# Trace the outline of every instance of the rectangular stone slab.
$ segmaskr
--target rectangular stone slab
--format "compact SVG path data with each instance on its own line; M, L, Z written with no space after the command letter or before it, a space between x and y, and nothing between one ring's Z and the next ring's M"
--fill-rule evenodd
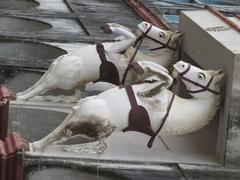
M240 33L208 10L204 9L205 10L187 11L183 11L180 16L180 31L184 33L183 46L184 53L205 69L223 69L224 73L226 73L225 84L225 90L224 104L221 110L219 120L218 139L217 137L218 144L216 153L220 158L223 163L224 161L224 156L226 152L226 162L235 162L234 158L239 159L240 146L238 145L240 141L239 135L240 135L239 125L235 123L237 116L239 120L239 116L239 94L240 90L239 83L239 76L237 76L240 70ZM236 18L229 18L239 26L240 24L240 20Z

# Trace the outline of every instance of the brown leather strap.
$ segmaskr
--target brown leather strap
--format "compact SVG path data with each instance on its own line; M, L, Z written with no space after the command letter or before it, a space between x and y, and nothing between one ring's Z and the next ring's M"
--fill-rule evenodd
M133 46L135 49L136 47L142 38L142 36L139 36L135 42Z
M167 42L168 43L162 43L162 42L155 39L149 36L146 36L147 38L152 40L153 41L162 45L162 46L155 48L149 49L152 51L158 50L161 49L166 48L170 49L174 51L177 51L179 49L170 46L169 44L172 38L172 36L170 36Z
M184 75L190 70L191 66L192 65L188 63L188 66L186 70L178 74L182 77L184 76L182 75Z
M99 71L100 78L94 82L102 81L111 83L116 85L120 85L120 81L118 69L116 67L112 62L108 61L107 60L105 53L105 51L104 47L101 43L97 43L96 46L97 53L99 54L99 57L101 61L102 62L100 66Z
M128 66L123 76L122 83L123 84L125 83L126 77L127 74L130 68L129 65L130 64L132 63L136 55L138 50L139 50L141 43L142 45L143 40L145 37L152 40L153 41L162 45L163 46L151 49L151 51L153 51L165 48L172 49L170 50L176 51L179 49L177 48L176 48L169 46L169 44L172 38L172 36L170 36L167 42L168 43L163 43L147 35L150 30L151 30L152 26L152 24L145 33L144 33L140 36L138 38L135 43L133 47L135 47L135 51L129 62Z
M129 123L127 127L123 129L123 132L132 131L136 131L152 136L154 135L154 132L151 127L150 119L148 115L148 113L144 107L137 104L136 98L133 90L131 85L125 87L131 105L131 109L129 113L128 119L128 123Z
M122 40L118 39L104 39L106 40L101 40L102 43L111 42L120 42Z
M188 92L193 93L197 93L205 91L209 91L217 95L221 94L220 93L220 92L215 91L209 88L213 80L213 75L211 78L206 86L205 86L185 77L183 76L190 70L191 66L192 65L188 64L188 68L184 71L181 73L179 73L178 77L180 77L180 79L184 80L193 84L196 86L200 87L203 89L193 91L189 90L188 91Z
M168 48L173 49L173 48L169 46L169 44L171 40L171 36L170 36L166 44L162 43L161 44L162 46L155 48L150 49L150 51L153 51L165 48L167 47ZM159 42L160 42L160 41L159 40ZM174 48L174 50L175 50L175 49Z
M167 111L164 117L163 118L161 123L158 129L150 139L147 145L149 149L150 148L151 148L154 141L154 140L162 128L166 121L170 111L175 97L175 92L172 96L172 97L168 106Z
M134 85L145 83L151 83L149 84L154 83L158 81L154 79L150 80L142 80L136 81L133 83L131 84Z
M180 78L191 83L195 85L196 86L203 88L202 89L194 91L188 90L188 92L192 93L196 93L205 91L209 91L217 95L221 94L220 93L220 92L215 91L209 88L210 85L213 79L213 78L212 76L207 86L205 86L189 79L185 77L182 77Z
M210 86L212 82L214 77L212 75L209 81L205 87L204 85L197 83L199 82L192 81L192 80L185 77L183 76L190 70L191 66L189 63L188 66L186 70L178 74L177 78L177 82L181 80L179 79L184 80L194 85L203 88L201 89L192 91L190 90L186 90L190 93L197 93L205 91L209 91L217 95L218 95L220 94L221 93L214 90L210 89Z
M151 122L147 112L145 108L143 107L138 105L136 99L134 92L131 85L125 87L131 106L131 109L129 113L129 123L128 127L124 128L123 131L123 132L130 131L136 131L144 133L150 136L152 136L151 137L147 145L150 149L151 148L154 140L157 135L162 128L168 116L175 97L175 92L173 95L170 102L165 115L161 122L160 126L156 132L155 133L151 127ZM154 80L150 81L146 80L145 81L145 82L152 83L157 82Z
M134 45L135 47L136 45L135 51L128 64L128 66L125 71L123 76L122 83L123 84L125 83L126 77L128 72L130 68L130 65L133 61L136 55L138 50L139 50L140 46L142 43L144 38L148 33L151 29L152 27L152 25L150 25L150 26L146 32L144 33L142 33L142 34L136 41Z
M102 62L103 63L105 61L107 61L107 59L105 55L105 50L103 45L101 44L103 43L97 43L96 46L97 51L99 55L100 59Z
M128 97L132 108L138 105L137 104L137 103L134 92L131 85L127 86L125 88L127 92Z

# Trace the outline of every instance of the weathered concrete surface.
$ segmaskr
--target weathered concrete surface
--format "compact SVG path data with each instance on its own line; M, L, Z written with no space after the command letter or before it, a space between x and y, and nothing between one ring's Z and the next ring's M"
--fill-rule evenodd
M15 132L19 132L23 138L30 142L36 141L44 137L55 129L62 121L67 115L66 113L57 113L53 111L40 110L36 110L19 108L10 108L10 117L12 126L12 130Z
M40 5L39 4L37 1L33 0L28 1L24 0L20 1L8 0L1 0L0 9L16 10L25 10L35 8Z
M1 26L0 27L0 31L17 31L28 32L43 31L51 28L52 27L48 24L40 21L32 20L27 18L11 17L2 17L4 16L0 17L0 22Z
M26 166L25 174L26 180L35 180L34 174L36 173L39 175L46 175L46 180L53 178L52 180L58 179L62 174L66 179L71 177L74 180L80 177L86 177L90 179L89 180L98 178L101 179L127 180L157 180L161 179L168 180L181 180L183 175L178 166L165 164L152 166L150 164L148 169L147 166L143 166L135 163L131 164L125 164L117 163L110 166L106 163L101 161L94 163L88 160L79 161L71 160L63 162L62 160L58 159L42 159L42 160L35 158L25 162L25 168ZM60 174L56 174L57 171Z
M62 55L67 53L65 50L49 45L41 43L37 43L28 41L24 42L24 41L13 40L1 41L0 39L0 64L3 66L8 66L18 68L22 67L23 68L30 68L34 69L45 68L46 69L53 60Z
M78 168L72 169L74 168L52 167L42 167L44 168L40 168L32 169L30 173L26 173L25 178L25 180L42 180L42 177L44 177L44 180L57 180L63 177L66 179L77 180L81 179L92 180L96 180L96 178L100 180L134 180L157 180L161 179L168 180L180 180L181 178L174 170L165 172L164 171L158 172L160 171L143 171L137 170L133 171L129 170L113 169L104 169L98 168L100 169L94 168L81 168L79 171Z
M226 146L226 165L232 166L236 166L240 167L240 78L239 74L240 70L240 55L238 55L234 63L233 77L233 81L232 94L230 108L229 118L228 133L228 137Z
M233 169L224 167L212 166L203 166L180 164L179 166L181 169L183 173L184 171L185 177L186 179L195 180L203 179L206 180L235 180L239 179L240 175L240 173L239 169Z
M195 165L179 164L155 164L142 165L137 163L125 164L121 164L120 162L114 163L110 165L106 162L102 161L94 162L88 159L76 160L72 159L64 162L60 159L45 158L43 159L39 158L33 158L25 160L25 176L27 180L35 180L36 177L33 172L35 172L39 175L46 175L46 178L58 178L65 173L65 177L71 177L75 180L76 176L83 177L93 178L93 176L101 178L107 178L117 180L157 180L161 179L166 180L201 180L199 179L208 180L238 180L240 176L240 172L239 169L233 169L224 167L214 166ZM58 172L63 171L57 175L57 173L54 177L54 173Z
M239 145L239 127L236 122L239 120L239 79L238 75L240 70L239 66L240 46L240 37L239 32L232 28L228 28L220 31L215 31L211 29L216 26L228 27L222 20L212 14L207 10L199 10L197 11L186 11L181 14L180 19L180 30L182 30L184 34L183 48L185 53L193 59L204 68L218 69L222 69L226 75L225 81L224 83L225 87L224 91L225 95L219 117L219 123L218 138L216 139L218 142L216 153L223 164L230 165L239 165L239 156L240 150ZM238 21L239 25L240 21Z

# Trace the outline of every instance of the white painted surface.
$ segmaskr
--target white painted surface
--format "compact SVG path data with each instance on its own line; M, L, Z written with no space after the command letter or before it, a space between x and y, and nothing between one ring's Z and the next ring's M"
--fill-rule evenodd
M229 27L226 23L211 13L207 10L197 10L195 11L183 11L180 16L180 30L184 33L183 48L185 53L191 58L204 68L218 69L222 69L227 75L224 83L225 87L224 92L225 90L224 104L220 111L218 133L216 129L214 130L216 134L218 134L217 138L214 140L218 142L216 149L216 153L223 163L224 160L224 156L226 145L228 120L229 108L232 92L232 88L239 88L237 84L232 84L233 78L233 69L236 61L239 56L240 52L240 33L235 30L236 29L231 28L225 31L208 31L205 29L220 26ZM239 25L239 20L234 19L235 23L237 20Z
M233 28L228 29L230 30L222 31L216 31L218 32L210 31L206 31L206 32L222 45L227 49L233 53L240 53L240 33L236 30ZM201 10L197 11L187 11L183 13L190 18L194 22L203 30L207 29L205 28L210 28L218 26L222 26L229 27L229 25L227 24L222 20L218 17L214 15L210 12L206 10ZM234 22L240 26L240 20L236 18L231 18L229 19L234 19Z
M61 43L49 42L46 44L49 44L55 46L56 46L65 50L69 53L67 54L71 54L75 53L80 49L85 46L89 45L90 44L82 43Z

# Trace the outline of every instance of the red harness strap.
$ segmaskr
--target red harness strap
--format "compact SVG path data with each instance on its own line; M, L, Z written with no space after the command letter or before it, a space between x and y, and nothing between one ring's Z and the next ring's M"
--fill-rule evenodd
M120 82L119 73L116 67L112 62L108 61L107 60L105 53L104 47L101 43L97 43L96 46L97 51L99 55L99 57L102 63L101 62L100 69L100 77L97 81L93 81L95 82L102 81L111 83L116 85L120 85L121 84Z
M210 79L206 86L203 85L188 78L184 77L185 74L190 70L191 66L189 63L188 66L186 70L180 73L179 72L178 78L179 78L188 82L192 84L201 88L203 89L201 89L192 91L190 90L186 90L190 93L197 93L205 91L209 91L217 95L218 95L221 93L214 90L210 89L210 86L213 80L213 75Z
M123 84L125 83L126 77L128 72L130 68L130 64L134 61L136 55L144 39L144 38L148 33L151 29L152 28L152 24L147 30L144 34L143 32L141 36L139 36L139 37L136 41L134 45L135 49L134 53L131 58L129 62L128 66L125 71L123 76L122 83Z
M148 135L152 136L154 135L154 131L152 130L148 113L144 107L137 104L137 102L131 85L125 87L129 100L131 105L131 109L129 113L129 125L127 128L123 129L123 132L130 131L136 131L141 132Z
M160 125L156 132L154 132L151 126L150 119L147 111L144 107L137 104L136 98L131 85L125 87L131 106L131 109L129 113L129 124L127 128L123 129L123 132L130 131L137 131L148 135L151 136L151 137L147 145L149 149L150 148L151 148L155 138L162 128L168 116L175 97L175 94L173 94L172 99L171 97L170 103L167 109L167 111L165 115L162 120ZM147 83L153 83L156 81L147 81Z
M166 121L172 106L173 102L175 98L175 93L174 93L171 98L170 102L168 106L167 111L161 122L161 123L158 129L153 136L152 136L147 145L150 149L151 148L154 140L155 138L162 128Z

